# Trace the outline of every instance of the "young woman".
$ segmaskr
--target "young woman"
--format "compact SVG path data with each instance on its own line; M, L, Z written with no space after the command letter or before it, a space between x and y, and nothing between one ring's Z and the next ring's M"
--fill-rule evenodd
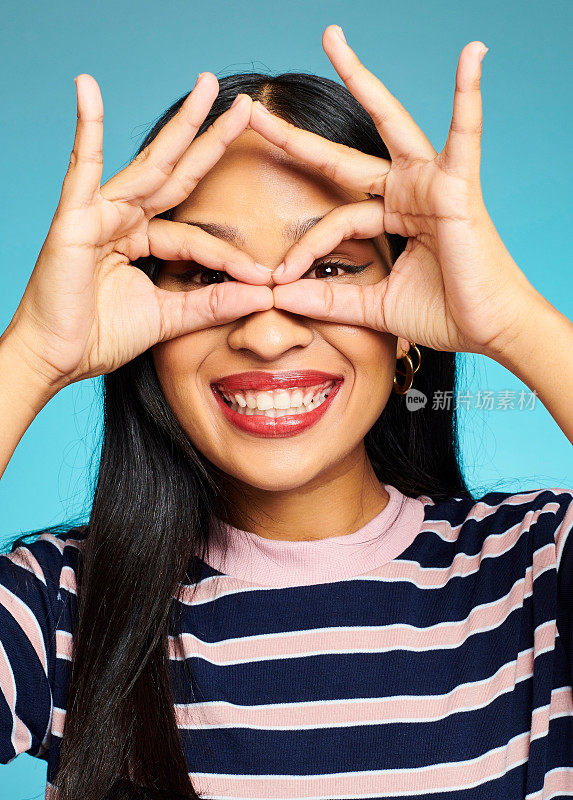
M434 393L455 390L455 352L481 353L510 369L539 397L569 440L573 440L573 325L533 288L503 245L483 204L479 186L482 42L468 43L459 56L451 128L439 155L399 102L360 62L334 24L324 31L323 47L345 85L308 74L201 76L192 92L164 112L129 166L101 186L103 107L98 85L90 75L77 76L78 129L58 208L21 302L0 341L1 471L33 419L60 389L78 380L105 375L105 432L89 524L36 530L34 542L20 536L0 559L0 759L5 765L23 751L48 761L47 794L66 800L144 797L274 798L405 798L527 800L568 796L573 790L573 732L571 616L573 489L540 487L473 497L460 473L454 404L433 404ZM411 411L405 397L410 388L424 394L427 403Z

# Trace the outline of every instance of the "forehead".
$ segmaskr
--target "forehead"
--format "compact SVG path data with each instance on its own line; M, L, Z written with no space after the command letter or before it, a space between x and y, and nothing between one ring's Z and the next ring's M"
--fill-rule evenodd
M286 240L297 239L301 234L299 219L323 215L337 206L368 198L365 193L341 187L314 168L288 155L254 131L247 128L228 148L216 164L205 174L191 194L173 212L173 219L216 222L237 227L245 239L271 231L275 233L280 230Z

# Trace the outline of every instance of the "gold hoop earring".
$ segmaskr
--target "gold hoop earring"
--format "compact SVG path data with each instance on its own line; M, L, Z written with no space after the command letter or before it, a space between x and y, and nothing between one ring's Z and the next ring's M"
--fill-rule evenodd
M416 366L414 368L411 356L411 350L399 359L397 360L404 360L406 371L404 372L397 368L393 380L393 388L394 392L400 395L404 395L412 388L413 380L413 376L418 370L421 364L421 354L415 342L409 342L410 346L416 352L418 357ZM404 383L399 384L396 378L398 374L405 377Z

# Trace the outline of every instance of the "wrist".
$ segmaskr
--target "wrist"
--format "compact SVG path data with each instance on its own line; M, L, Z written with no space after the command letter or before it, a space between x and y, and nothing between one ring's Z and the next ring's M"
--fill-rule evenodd
M28 406L31 412L36 414L66 385L61 382L51 382L34 363L34 359L23 343L16 328L9 326L0 337L0 387L4 393L9 392L11 396Z
M483 353L509 370L530 387L534 389L541 369L545 370L554 358L559 358L560 348L571 352L573 333L573 323L544 297L532 287L532 291L521 305L522 311L519 319L507 332L503 340L497 342Z

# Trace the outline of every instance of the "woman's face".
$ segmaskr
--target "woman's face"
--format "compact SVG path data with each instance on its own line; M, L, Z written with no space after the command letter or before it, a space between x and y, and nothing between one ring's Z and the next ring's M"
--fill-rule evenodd
M362 327L321 321L274 308L237 319L233 322L193 332L155 345L151 351L165 398L191 441L212 463L248 486L275 492L299 489L315 479L322 480L364 457L363 438L382 411L391 391L398 350L396 336ZM240 247L260 263L274 269L281 261L297 235L295 227L310 218L321 217L339 205L366 198L365 194L344 190L311 168L293 159L249 128L235 140L190 196L173 211L173 220L233 226L241 237ZM336 389L315 423L289 435L265 436L233 424L239 413L226 408L211 388L224 377L245 372L279 373L292 370L316 370L337 377ZM372 285L390 272L390 258L385 235L375 240L347 240L317 260L304 279ZM208 282L235 280L225 272L215 272L191 262L164 262L156 284L171 291L198 290ZM346 274L342 268L317 268L322 263L335 260L350 265L370 265L358 274ZM233 408L242 408L243 398L251 405L261 396L248 389L248 380ZM289 393L282 402L300 413L300 395ZM263 414L264 401L238 421L243 423ZM265 425L285 425L284 417L265 417ZM301 388L306 402L313 389ZM191 270L191 283L180 278Z

